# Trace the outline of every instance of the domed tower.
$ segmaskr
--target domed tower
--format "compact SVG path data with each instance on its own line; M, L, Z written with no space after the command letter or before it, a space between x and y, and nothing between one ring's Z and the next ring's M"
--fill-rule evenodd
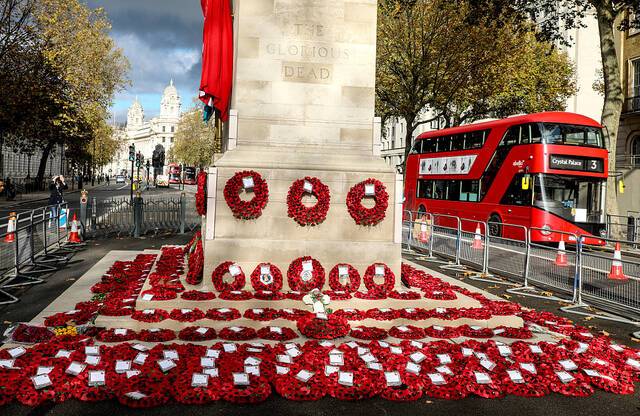
M160 117L173 117L177 118L180 116L181 104L180 97L176 88L173 83L173 79L171 79L170 84L164 90L161 102L161 106Z
M144 120L144 111L136 96L135 100L131 106L128 111L127 120L127 130L134 130L142 127Z

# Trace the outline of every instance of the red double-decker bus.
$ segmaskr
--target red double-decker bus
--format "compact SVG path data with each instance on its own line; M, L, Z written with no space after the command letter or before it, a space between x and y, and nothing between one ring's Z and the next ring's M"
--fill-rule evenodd
M532 241L555 242L567 237L546 230L556 230L579 235L605 236L605 198L608 161L601 125L592 119L578 114L563 112L546 112L510 117L505 119L471 124L422 134L416 140L406 163L404 210L448 215L480 221L489 221L489 234L509 238L522 238L514 235L517 231L507 223L542 229L530 232ZM586 244L602 244L598 238L586 238ZM469 222L463 225L466 231L473 231L475 224Z

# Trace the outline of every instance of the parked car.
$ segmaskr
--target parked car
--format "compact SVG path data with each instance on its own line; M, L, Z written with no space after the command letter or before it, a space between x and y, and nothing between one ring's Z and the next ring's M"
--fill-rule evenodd
M116 184L122 184L126 183L125 176L123 175L117 175L115 181Z
M156 180L156 187L169 187L169 178L166 176L168 175L157 175Z

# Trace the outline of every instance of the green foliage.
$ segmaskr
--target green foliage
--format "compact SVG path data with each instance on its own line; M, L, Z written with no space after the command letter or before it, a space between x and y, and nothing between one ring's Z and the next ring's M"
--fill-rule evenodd
M0 133L8 145L21 150L44 149L43 162L48 156L48 152L55 144L64 143L69 157L77 162L85 161L90 157L96 143L96 162L103 163L114 155L115 149L106 121L114 93L125 86L129 65L121 50L117 48L109 35L110 25L102 9L93 10L78 0L5 0L0 9L0 82L4 87L0 92ZM97 155L98 143L102 152L113 152ZM42 177L44 164L42 164L38 176Z
M214 153L221 151L221 143L215 133L214 123L203 123L203 109L195 108L190 111L182 115L177 127L173 147L170 149L169 156L170 161L203 168L212 164Z

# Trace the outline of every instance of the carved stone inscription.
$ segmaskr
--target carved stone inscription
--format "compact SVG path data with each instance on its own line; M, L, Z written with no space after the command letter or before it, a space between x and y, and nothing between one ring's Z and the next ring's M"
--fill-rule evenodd
M266 54L276 59L281 59L281 72L282 80L288 82L295 82L325 84L329 84L333 82L334 63L348 61L352 51L333 43L333 30L321 24L309 23L285 23L282 28L283 42L270 42L266 44Z

